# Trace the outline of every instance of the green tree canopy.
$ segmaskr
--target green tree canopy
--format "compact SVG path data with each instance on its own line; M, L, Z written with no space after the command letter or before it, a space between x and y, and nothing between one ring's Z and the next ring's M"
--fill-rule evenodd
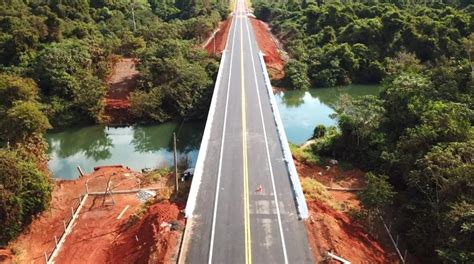
M22 228L31 221L32 216L47 208L51 197L51 188L46 175L38 170L35 163L23 160L13 151L7 151L0 148L0 227L2 231L0 234L0 244L5 245L6 242L17 236Z

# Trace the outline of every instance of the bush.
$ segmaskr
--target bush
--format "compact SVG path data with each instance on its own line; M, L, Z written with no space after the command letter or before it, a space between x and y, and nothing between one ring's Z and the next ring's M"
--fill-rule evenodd
M37 169L35 163L30 161L22 160L16 152L0 149L0 231L0 245L5 244L10 240L16 237L23 227L30 222L33 216L47 208L51 198L51 186L46 175Z
M321 158L308 148L302 148L290 143L290 149L295 159L299 161L308 165L313 166L317 165L321 163Z
M314 129L313 134L313 138L316 139L321 138L325 136L326 132L327 131L326 126L322 125L317 125Z
M339 210L341 209L339 204L338 203L333 201L331 196L326 189L321 183L314 179L310 178L303 178L301 182L302 188L305 195L306 200L311 201L319 201L325 203L335 210Z
M285 74L285 80L288 86L292 88L293 89L305 90L309 88L310 84L309 79L307 75L308 68L306 64L298 61L296 60L290 60L290 61L286 63L284 70Z

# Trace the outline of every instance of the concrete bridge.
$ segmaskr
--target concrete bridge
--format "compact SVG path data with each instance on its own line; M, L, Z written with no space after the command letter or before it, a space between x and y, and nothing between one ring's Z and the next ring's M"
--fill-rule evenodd
M222 55L219 71L186 209L187 223L180 256L180 263L314 263L308 243L304 223L300 220L308 217L308 211L275 101L262 55L258 48L254 32L247 16L248 14L244 0L238 0L235 8L231 27L225 50Z

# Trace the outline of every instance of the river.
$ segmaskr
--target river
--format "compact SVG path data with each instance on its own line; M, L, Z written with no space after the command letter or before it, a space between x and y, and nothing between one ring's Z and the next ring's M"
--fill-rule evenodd
M301 144L308 140L312 135L315 126L321 124L327 126L337 125L336 120L330 118L339 99L342 94L347 94L354 97L358 97L366 95L378 95L381 91L381 86L375 85L348 85L350 86L326 88L311 89L307 91L292 90L279 92L275 94L277 104L287 136L289 142L296 144Z
M172 134L176 131L178 140L177 145L178 157L187 157L189 166L194 167L204 129L205 121L184 123L170 122L164 124L147 126L136 126L117 128L109 128L102 126L93 126L77 128L71 128L64 131L47 133L45 137L49 145L48 153L50 157L49 167L55 177L66 179L76 179L79 174L76 168L77 164L86 172L91 172L95 166L121 164L135 170L173 164L173 155ZM328 125L336 125L336 121L329 117L342 94L348 94L355 97L365 95L377 95L382 89L378 86L351 85L344 87L311 89L307 91L287 91L275 93L277 103L289 142L297 144L304 143L312 134L314 127L319 124Z
M173 131L177 134L177 146L178 158L188 157L190 167L194 166L197 156L204 128L204 122L179 123L169 122L164 124L147 126L136 126L116 128L109 128L102 126L93 126L78 128L72 128L64 131L47 133L45 137L49 145L48 153L50 157L48 164L55 177L66 179L74 179L80 176L75 166L79 165L86 173L92 171L95 166L119 164L138 170L173 164Z

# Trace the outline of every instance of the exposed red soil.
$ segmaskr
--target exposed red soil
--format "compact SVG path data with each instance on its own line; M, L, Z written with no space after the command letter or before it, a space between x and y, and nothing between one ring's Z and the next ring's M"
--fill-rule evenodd
M337 166L329 166L329 170L320 166L310 166L301 162L295 160L295 164L299 173L305 177L313 178L317 180L326 186L336 188L361 188L365 186L364 177L365 173L359 169L356 168L348 170L342 170Z
M67 237L58 254L54 261L58 263L107 263L111 244L120 235L120 228L130 215L134 211L141 205L135 194L122 194L113 196L116 205L110 205L110 196L106 200L106 205L102 204L103 200L103 196L90 196L86 201L82 210L79 215L71 232ZM120 219L116 219L126 206L130 206Z
M112 73L107 82L109 89L106 98L106 103L104 116L107 124L125 124L131 119L129 97L130 93L136 85L137 77L139 73L136 68L137 61L132 58L121 58L114 66Z
M393 251L385 241L375 239L359 224L353 221L347 214L347 209L350 208L360 209L360 203L356 196L356 192L340 191L327 191L331 196L331 201L344 206L341 206L342 211L338 211L321 201L307 201L310 213L310 217L305 223L312 251L318 263L326 259L326 253L329 251L354 263L396 263L398 262ZM326 186L337 188L360 188L365 185L364 178L364 172L358 169L342 171L336 166L331 166L329 169L318 166L310 166L295 160L295 164L298 172L301 178L312 178L317 180Z
M178 230L184 226L184 220L180 213L180 209L176 204L172 204L167 201L153 205L148 209L144 217L137 223L121 234L120 238L113 242L108 259L110 263L170 263L176 248L181 231L177 230L172 230L172 224L177 224Z
M279 49L272 36L269 29L268 25L261 21L253 18L249 18L253 26L254 32L255 32L259 48L264 54L264 58L267 68L272 79L278 80L284 78L284 61L281 56Z
M55 245L54 236L60 237L63 231L63 220L68 221L71 217L71 207L76 208L79 202L79 195L84 194L87 180L89 192L101 192L105 191L106 182L111 178L113 190L123 190L139 188L144 180L141 173L131 171L127 168L113 167L102 167L92 173L73 181L67 180L55 182L50 208L36 217L21 235L8 246L8 250L0 250L0 263L12 260L18 263L44 263L44 252L50 253ZM114 252L114 248L110 246L116 234L121 231L122 225L129 215L135 212L140 205L134 193L129 195L114 195L115 206L102 206L102 196L97 197L89 196L72 231L67 237L65 242L57 259L56 263L102 263L108 256ZM161 181L146 187L161 187L169 180L164 177ZM120 220L115 219L127 204L129 207ZM106 198L106 204L110 204L111 198ZM131 247L128 252L136 249ZM10 251L16 252L13 255Z
M308 232L308 236L313 253L318 263L325 259L325 255L329 251L337 255L354 263L392 263L386 254L384 250L377 241L366 233L362 227L356 224L346 215L336 211L324 204L318 201L307 202L310 212L310 217L305 223Z
M209 55L216 54L220 54L226 48L226 44L231 25L232 17L229 17L229 18L219 24L219 31L217 31L215 35L210 39L209 38L204 47L207 51Z
M59 237L63 230L63 220L68 220L71 216L71 207L76 207L78 204L79 196L85 192L84 182L86 178L81 178L75 181L59 181L54 183L54 189L52 195L52 200L49 209L38 216L31 223L14 242L8 246L18 252L14 258L20 263L44 263L44 252L50 252L53 248L55 243L54 238L55 235Z

